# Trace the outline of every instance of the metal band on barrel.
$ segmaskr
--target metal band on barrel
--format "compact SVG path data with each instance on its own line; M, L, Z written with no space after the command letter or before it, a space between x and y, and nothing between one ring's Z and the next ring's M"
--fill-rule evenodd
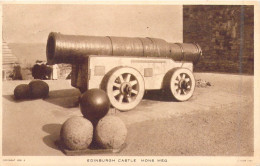
M184 54L184 50L181 44L182 43L174 43L177 44L181 49L182 59L180 60L183 60L185 55Z
M141 38L136 38L142 43L143 53L143 57L145 55L144 46L143 42Z
M196 47L198 51L199 55L195 62L193 63L196 64L197 63L202 55L202 51L200 46L196 43L193 44L196 46Z
M112 50L111 54L113 57L113 42L110 36L106 36L108 39L109 37L109 39L111 43L111 52Z
M153 44L152 43L153 47L153 51L152 56L155 52L155 44L153 40L151 39L153 38L147 37L145 38L149 39ZM148 57L148 56L147 55L147 57Z

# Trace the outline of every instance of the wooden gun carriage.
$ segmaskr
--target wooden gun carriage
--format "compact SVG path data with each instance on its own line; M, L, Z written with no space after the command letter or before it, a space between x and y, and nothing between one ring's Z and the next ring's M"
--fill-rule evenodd
M119 110L124 111L130 110L137 106L143 97L145 90L154 90L165 89L171 93L174 99L178 101L187 101L192 95L195 88L195 80L192 73L193 69L193 64L197 63L202 53L200 45L191 43L169 43L164 40L156 38L141 38L119 37L114 37L108 36L104 37L90 36L82 36L66 35L52 32L48 37L46 53L48 64L68 63L72 64L71 85L79 89L82 93L88 89L97 88L105 90L113 107Z

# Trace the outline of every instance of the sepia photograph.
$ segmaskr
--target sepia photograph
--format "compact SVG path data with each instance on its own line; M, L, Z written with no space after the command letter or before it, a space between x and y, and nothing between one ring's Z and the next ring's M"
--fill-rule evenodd
M255 159L259 154L259 147L256 148L257 123L255 117L257 113L255 96L256 80L256 33L257 3L217 4L165 4L81 3L70 4L54 3L45 4L35 3L3 3L1 5L2 17L2 160L3 165L25 165L38 158L53 157L62 163L80 157L84 165L111 164L170 165L175 161L170 157L221 157L228 158L236 157L235 161L242 165L260 166L260 161Z

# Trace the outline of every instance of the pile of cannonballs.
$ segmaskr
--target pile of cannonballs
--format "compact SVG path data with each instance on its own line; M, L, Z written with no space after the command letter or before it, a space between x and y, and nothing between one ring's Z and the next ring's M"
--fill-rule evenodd
M126 140L127 133L127 129L123 121L119 117L112 115L107 115L110 108L110 104L109 99L105 91L98 89L92 89L83 93L80 98L80 109L83 116L78 116L72 117L66 120L61 127L60 136L62 142L68 150L83 150L88 149L91 143L95 143L100 147L106 149L118 149L122 147ZM17 86L14 90L14 96L16 100L27 99L31 99L44 98L48 97L49 91L49 87L47 83L41 80L34 80L27 84L21 84Z
M60 138L62 142L68 150L84 150L89 148L90 144L94 142L100 147L106 149L120 149L125 142L127 134L127 129L123 121L119 117L112 115L107 115L110 107L110 103L107 94L103 90L97 89L90 89L83 93L80 98L80 109L83 116L76 116L70 118L64 122L61 128L60 134Z
M28 84L21 84L17 86L16 87L14 90L14 96L16 100L26 99L30 99L45 98L48 96L49 92L49 87L47 83L41 80L33 80Z

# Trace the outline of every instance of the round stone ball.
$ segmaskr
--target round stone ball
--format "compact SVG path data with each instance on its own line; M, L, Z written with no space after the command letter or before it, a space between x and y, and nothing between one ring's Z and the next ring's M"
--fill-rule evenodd
M17 99L24 99L29 98L30 94L29 87L29 85L25 84L21 84L17 86L16 86L14 90L14 93L15 99L19 100Z
M46 98L48 95L49 91L49 87L47 83L41 80L34 80L29 83L30 94L31 98L35 98L33 99L40 98Z
M82 150L87 149L90 144L91 144L93 136L93 126L91 122L83 117L79 117L75 116L76 117L72 117L65 121L61 128L60 135L61 140L64 144L69 150Z
M90 121L94 123L96 122L107 114L110 107L110 102L106 92L100 89L90 89L83 93L80 98L80 108L81 112L85 118L89 119Z
M100 120L99 121L95 129L94 140L102 147L108 149L117 149L119 148L125 143L127 135L127 130L126 126L122 120L119 117L110 115L108 116L106 116Z

